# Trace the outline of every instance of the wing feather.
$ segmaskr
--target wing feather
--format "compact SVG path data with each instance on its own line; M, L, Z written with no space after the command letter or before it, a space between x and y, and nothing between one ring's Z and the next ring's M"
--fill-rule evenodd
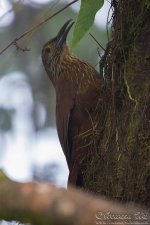
M69 82L65 82L65 84L60 82L57 86L58 88L56 91L56 121L58 134L61 145L67 161L68 165L69 168L70 166L71 150L71 146L69 146L68 135L68 129L69 125L70 117L71 112L74 106L75 96L75 91L74 93L72 86L71 88Z

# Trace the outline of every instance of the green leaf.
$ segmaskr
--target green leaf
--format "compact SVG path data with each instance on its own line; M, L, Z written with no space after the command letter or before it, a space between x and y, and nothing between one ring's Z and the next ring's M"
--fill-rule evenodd
M74 48L83 37L93 24L94 22L95 16L98 10L103 6L104 0L81 0L81 5L80 10L78 15L76 24L74 29L72 41L71 48Z

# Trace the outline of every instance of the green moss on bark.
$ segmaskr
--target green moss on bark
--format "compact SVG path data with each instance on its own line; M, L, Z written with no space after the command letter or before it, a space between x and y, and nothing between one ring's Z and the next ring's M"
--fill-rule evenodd
M113 26L114 28L111 44L110 51L105 63L105 76L109 83L107 91L108 93L107 106L108 110L107 112L104 130L104 134L101 140L98 152L92 156L91 164L89 163L85 178L86 188L90 191L125 201L134 201L145 205L150 206L150 155L149 142L150 138L149 131L149 93L150 87L149 83L150 65L150 8L149 8L146 0L139 1L133 0L120 0L115 6ZM113 81L111 81L113 73Z

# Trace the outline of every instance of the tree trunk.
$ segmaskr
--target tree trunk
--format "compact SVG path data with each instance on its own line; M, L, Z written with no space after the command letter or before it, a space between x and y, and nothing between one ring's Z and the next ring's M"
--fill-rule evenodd
M88 172L85 173L84 180L87 189L95 193L98 193L113 198L125 201L134 201L150 207L150 152L148 148L149 137L148 122L150 116L149 109L149 96L150 52L150 5L149 0L116 0L112 2L114 8L112 41L108 44L106 53L104 57L105 59L104 69L107 86L106 92L106 96L109 96L107 100L107 108L103 136L101 140L98 152L93 156L88 165Z

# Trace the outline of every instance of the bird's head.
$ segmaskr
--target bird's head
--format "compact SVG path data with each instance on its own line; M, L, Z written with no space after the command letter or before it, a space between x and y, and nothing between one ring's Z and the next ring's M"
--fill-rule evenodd
M71 28L74 23L73 21L72 23L72 19L70 19L64 24L58 33L57 36L48 41L44 46L42 50L42 60L46 70L48 73L53 71L49 71L51 70L54 70L56 65L59 63L59 60L64 51L67 49L66 42L67 35Z

